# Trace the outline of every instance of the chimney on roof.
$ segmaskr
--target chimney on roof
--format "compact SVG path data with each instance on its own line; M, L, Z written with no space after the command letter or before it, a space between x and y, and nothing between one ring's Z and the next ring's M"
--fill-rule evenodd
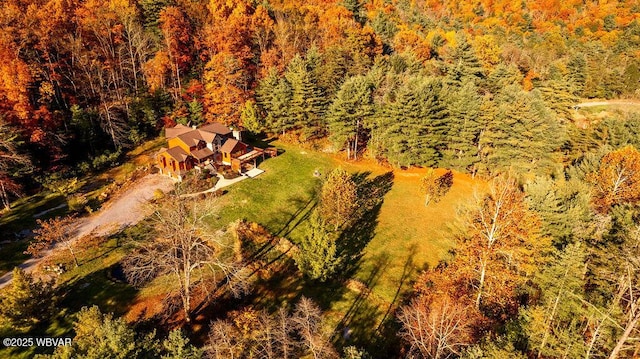
M241 131L237 129L233 128L231 128L232 130L232 134L233 138L234 138L239 141L242 141L242 138Z

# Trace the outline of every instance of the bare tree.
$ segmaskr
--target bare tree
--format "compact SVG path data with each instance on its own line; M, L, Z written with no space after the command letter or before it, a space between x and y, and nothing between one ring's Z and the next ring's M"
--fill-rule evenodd
M446 295L430 301L423 297L415 299L408 305L401 309L398 318L402 324L403 328L399 335L410 345L410 352L421 357L436 359L458 356L461 350L471 342L471 331L470 308L454 301Z
M179 295L186 322L190 322L190 315L194 293L206 293L214 296L217 288L224 286L236 297L249 291L249 283L246 274L248 272L230 251L225 251L226 245L219 231L215 232L206 227L203 220L215 214L215 209L209 201L194 201L177 195L168 197L162 202L155 206L153 216L155 232L152 239L142 245L123 261L126 277L135 285L141 285L159 276L166 275L172 276L178 285L175 291Z
M318 306L311 300L303 297L297 305L292 316L284 307L271 316L266 311L258 311L248 308L238 312L233 312L228 320L219 320L212 323L209 335L210 345L207 351L208 357L213 359L244 358L277 359L288 359L306 357L311 357L319 359L337 358L338 356L322 326L322 314Z
M331 358L337 358L338 356L331 344L327 335L323 331L321 325L322 317L322 313L318 305L308 298L302 297L300 301L296 304L295 310L291 319L297 332L301 339L301 345L311 354L314 359Z
M274 335L275 344L280 354L280 358L285 359L293 358L293 354L295 349L293 340L291 336L292 328L290 315L285 308L280 308L276 315L274 323L275 324Z
M608 359L614 359L619 357L621 353L630 350L639 351L638 339L640 341L640 333L638 329L640 322L640 225L636 225L635 227L628 230L625 237L625 242L622 246L623 262L617 273L618 290L613 302L622 310L623 317L619 327L624 328L622 333L618 339L614 348L610 354Z
M208 357L213 359L234 358L241 358L241 346L236 335L234 326L227 320L219 320L212 323L209 338L212 344L209 348L208 353Z

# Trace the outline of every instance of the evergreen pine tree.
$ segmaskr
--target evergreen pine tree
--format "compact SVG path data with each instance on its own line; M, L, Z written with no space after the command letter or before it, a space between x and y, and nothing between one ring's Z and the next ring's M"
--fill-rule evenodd
M372 86L365 76L357 76L348 79L341 87L334 101L330 106L328 112L327 117L331 138L338 148L342 148L346 143L348 158L357 158L357 154L359 149L359 143L363 138L362 133L364 128L368 127L368 121L370 117L374 112L372 93Z
M567 64L568 74L570 85L571 83L572 93L577 96L581 96L585 88L586 81L587 77L587 69L586 60L583 54L577 54L572 57Z
M526 199L529 207L538 213L542 221L541 233L545 236L551 238L554 245L561 248L572 242L574 230L580 223L584 223L591 220L589 188L587 184L577 179L568 180L563 179L553 180L547 177L537 177L535 180L525 185Z
M274 69L259 84L256 90L256 96L257 104L265 114L264 121L266 129L274 133L285 132L292 129L294 124L293 120L290 116L290 104L292 95L290 86L286 79L280 78Z
M494 170L506 170L513 169L522 172L532 172L536 174L552 174L555 170L554 154L558 151L564 140L563 130L552 117L537 92L526 93L520 86L511 85L505 88L493 102L495 114L488 118L485 131L481 137L482 157L489 169Z
M481 81L485 76L481 61L477 57L473 48L467 39L466 35L459 33L456 36L456 44L451 54L447 68L447 75L446 79L449 84L461 84L463 81L471 79L477 82Z
M333 275L338 267L341 261L338 256L336 243L337 233L331 230L326 222L321 216L318 211L314 211L310 219L309 227L307 233L302 239L296 259L297 265L301 272L310 278L316 280L325 281Z
M478 152L478 140L481 129L480 124L480 114L482 101L478 93L478 89L472 81L467 80L463 83L461 88L449 88L446 92L446 102L449 115L445 141L447 147L443 152L442 163L444 166L453 168L462 171L467 171L476 172L471 168L475 163L479 161Z
M571 81L560 73L558 69L552 66L551 71L548 79L540 84L538 88L546 105L558 115L566 120L571 119L571 110L578 102L578 98L573 92Z
M187 104L187 108L189 113L189 122L193 125L200 126L203 122L204 124L203 106L201 102L195 99Z
M263 120L259 115L255 102L249 99L245 104L241 113L241 122L244 128L253 133L260 133L263 129L264 125Z
M13 273L13 279L11 284L0 296L0 323L8 324L11 327L18 330L27 330L41 321L46 319L50 316L52 307L55 303L52 285L48 283L34 280L33 276L18 268L14 268Z
M417 165L432 166L436 164L439 158L439 150L442 146L446 125L447 113L442 98L442 86L439 80L431 78L415 77L410 79L398 90L394 101L386 105L384 111L384 118L380 125L384 131L384 141L388 159L393 163L399 165Z
M291 99L289 109L289 115L296 127L304 129L305 134L307 138L321 135L324 131L324 125L325 98L323 89L318 84L317 78L314 73L314 68L309 65L316 65L315 57L311 57L307 61L298 56L292 59L287 68L285 76L291 87Z
M510 85L514 85L521 84L523 80L522 74L516 66L512 64L506 65L501 63L496 66L491 72L487 78L485 82L486 89L493 94L498 94L501 90Z
M531 349L542 357L587 357L588 346L583 337L589 314L597 314L588 312L591 307L584 304L585 272L585 260L586 256L584 244L576 243L568 246L553 258L546 269L537 276L536 283L541 291L541 296L537 305L524 310L522 316L525 323L524 330L527 335Z

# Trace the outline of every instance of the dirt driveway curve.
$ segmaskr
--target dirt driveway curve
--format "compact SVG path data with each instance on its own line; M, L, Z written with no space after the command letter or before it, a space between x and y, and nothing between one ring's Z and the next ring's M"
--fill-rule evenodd
M149 214L144 205L153 197L154 192L158 189L167 192L173 188L174 182L171 178L157 174L152 174L144 177L135 183L128 189L113 199L107 202L100 211L91 216L78 219L76 228L73 235L75 239L80 238L94 231L99 235L105 235L127 226L136 224ZM19 267L27 271L32 271L36 266L48 253L43 258L32 258L22 263ZM0 278L0 289L11 283L12 273L8 272Z

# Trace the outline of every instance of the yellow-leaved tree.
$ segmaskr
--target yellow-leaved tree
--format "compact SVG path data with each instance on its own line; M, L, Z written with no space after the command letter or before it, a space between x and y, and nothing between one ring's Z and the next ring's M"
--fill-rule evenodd
M455 251L455 258L451 266L446 269L444 274L452 278L452 289L456 291L458 296L465 295L474 302L476 307L489 317L500 317L505 313L513 312L519 306L517 290L529 280L544 258L550 247L550 240L540 235L540 221L536 214L529 210L524 200L524 195L513 178L498 177L491 183L488 193L476 194L474 203L463 212L465 231L458 239Z
M601 212L605 212L612 206L618 204L636 202L640 200L640 152L630 145L611 152L605 155L602 159L598 170L588 175L587 178L594 186L594 192L592 200L596 208Z

